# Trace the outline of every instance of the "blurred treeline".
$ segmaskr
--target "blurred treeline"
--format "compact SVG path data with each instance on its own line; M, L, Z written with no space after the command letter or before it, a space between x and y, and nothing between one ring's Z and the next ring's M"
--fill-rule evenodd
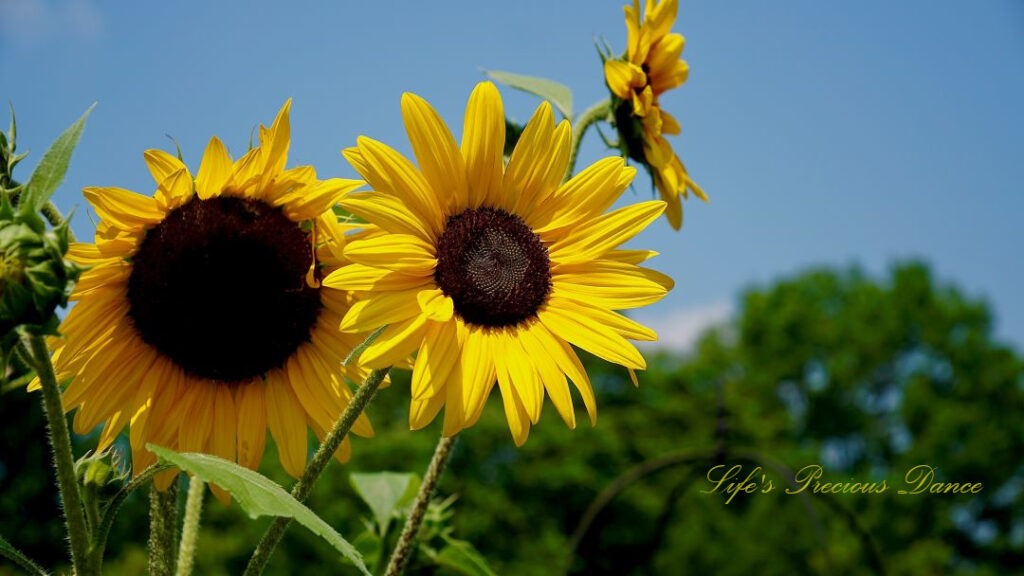
M454 534L473 543L498 574L780 574L1011 574L1024 566L1024 364L1014 349L993 340L993 317L986 304L934 279L926 265L911 263L894 267L886 278L871 278L857 269L815 269L742 294L734 323L706 332L696 350L686 355L655 353L635 390L624 371L590 358L587 362L599 399L598 427L591 429L580 407L578 430L569 431L549 406L522 449L513 446L498 399L494 397L479 424L463 434L440 488L443 496L455 494ZM0 395L0 532L31 557L51 566L65 553L38 397L18 390ZM354 455L348 466L331 465L308 504L349 539L355 539L369 514L348 485L348 472L390 470L423 472L439 432L438 425L413 434L407 430L408 374L396 374L394 386L380 393L370 409L378 438L354 441ZM707 470L716 463L797 467L821 463L827 481L887 481L892 488L882 495L784 495L776 468L769 471L778 488L770 494L739 495L727 506L723 496L704 494ZM266 524L209 498L205 507L196 572L205 575L239 574ZM145 571L146 499L139 493L125 506L111 537L106 572L139 575ZM349 573L326 544L294 526L268 568L268 575ZM936 480L984 483L980 495L896 495L906 470L920 463L938 467ZM618 478L621 489L582 531L578 527L588 508ZM270 445L261 472L289 486ZM79 437L77 454L83 454L96 439ZM14 573L11 564L0 564L0 574Z

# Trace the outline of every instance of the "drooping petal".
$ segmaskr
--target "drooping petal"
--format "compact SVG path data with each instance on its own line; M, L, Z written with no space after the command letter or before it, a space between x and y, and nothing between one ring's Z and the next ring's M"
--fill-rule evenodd
M307 423L306 416L285 375L280 370L273 370L267 374L266 393L267 423L277 446L281 464L287 473L296 478L300 477L305 467L307 456Z

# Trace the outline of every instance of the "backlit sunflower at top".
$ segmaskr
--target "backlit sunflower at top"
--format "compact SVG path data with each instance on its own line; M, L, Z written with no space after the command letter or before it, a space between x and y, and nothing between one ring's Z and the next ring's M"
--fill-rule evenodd
M570 428L576 424L568 380L576 386L593 424L597 408L591 384L572 345L633 371L645 369L645 360L629 340L656 340L656 333L615 311L648 305L662 298L672 286L671 278L638 265L655 254L649 251L619 249L619 245L636 235L665 210L664 201L650 201L608 211L636 174L619 157L602 159L562 185L570 152L570 126L566 120L556 126L550 104L541 103L504 166L505 120L501 98L493 83L477 85L467 104L461 148L435 110L425 100L408 93L402 97L403 119L419 167L382 143L363 137L343 153L374 190L343 197L342 206L380 229L346 245L345 255L352 263L325 277L324 284L356 291L357 301L347 313L340 328L350 333L388 326L361 355L361 364L375 368L396 364L418 349L412 374L410 424L414 430L429 424L444 407L443 433L448 437L477 422L496 383L516 445L526 442L531 424L538 422L546 395Z
M677 0L647 0L642 19L638 0L632 4L624 7L627 30L627 51L623 60L607 59L604 65L606 83L613 95L614 120L625 153L634 160L648 166L661 197L667 204L666 215L673 228L679 229L683 223L681 198L687 198L690 191L707 202L707 195L696 185L664 136L680 134L680 126L675 118L659 106L659 95L684 83L688 75L688 64L680 58L685 43L683 35L670 32L677 13Z
M195 178L177 157L158 150L147 151L144 158L158 186L153 198L119 188L85 188L84 195L100 217L94 244L73 243L68 257L87 267L70 298L76 302L60 328L62 338L53 342L57 378L72 380L63 395L67 410L77 409L73 429L83 434L104 422L99 448L107 447L127 424L136 474L156 459L144 445L152 443L184 452L207 452L255 469L262 458L268 426L278 448L282 465L293 476L300 475L306 463L308 426L322 438L352 397L344 377L359 380L363 371L353 364L343 373L342 360L364 337L337 329L349 305L348 293L320 285L320 279L343 265L344 231L332 209L340 198L363 183L342 179L318 180L312 167L285 168L290 139L288 101L269 129L260 126L260 145L234 162L219 139L211 138ZM352 430L364 437L373 433L364 416ZM158 486L166 486L177 472L173 471L157 478ZM346 459L350 449L347 438L336 457Z

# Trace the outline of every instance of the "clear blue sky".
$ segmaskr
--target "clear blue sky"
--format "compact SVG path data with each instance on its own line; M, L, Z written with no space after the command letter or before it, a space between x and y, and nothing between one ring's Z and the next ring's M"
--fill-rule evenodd
M713 198L709 206L690 201L682 234L675 234L663 220L634 242L663 252L654 264L677 279L677 289L652 311L663 316L695 314L733 301L740 288L815 264L859 263L878 273L895 259L920 256L932 262L940 278L956 281L972 295L988 297L997 314L997 332L1020 347L1024 340L1024 272L1021 267L1024 149L1024 4L1010 0L955 2L681 1L676 30L686 35L690 81L662 100L683 124L683 135L673 142L695 178ZM465 99L484 67L552 77L574 88L577 111L606 95L591 36L603 35L618 49L625 47L621 1L318 3L294 2L100 2L96 0L0 0L0 99L16 104L23 144L37 154L93 101L100 101L56 201L64 210L77 205L76 232L92 233L79 190L85 185L116 185L150 193L153 186L140 155L145 148L170 146L165 134L174 135L194 168L210 134L218 134L237 152L244 149L252 125L269 121L286 98L294 97L292 163L314 163L323 176L356 176L338 153L362 133L409 152L399 112L400 93L410 90L429 99L459 134ZM505 90L508 113L527 119L536 101ZM595 161L601 152L596 137L584 147L583 161ZM636 199L647 199L650 185L639 178Z

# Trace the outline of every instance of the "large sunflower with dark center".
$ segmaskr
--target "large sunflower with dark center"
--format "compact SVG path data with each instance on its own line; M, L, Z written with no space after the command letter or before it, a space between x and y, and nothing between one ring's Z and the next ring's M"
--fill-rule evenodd
M94 243L71 243L68 258L86 267L69 299L75 302L62 323L53 356L57 378L70 381L63 394L64 405L74 413L74 431L83 435L102 425L97 450L104 450L129 426L132 466L136 473L157 461L148 443L183 452L208 453L255 469L261 461L269 431L284 469L297 478L306 466L309 430L322 438L346 408L351 397L350 381L361 381L369 371L356 362L342 363L366 334L341 332L340 324L352 301L348 291L320 286L320 278L341 267L346 238L333 209L340 199L363 184L357 180L319 179L311 166L287 168L290 139L289 103L285 104L270 127L259 127L259 143L235 161L219 138L212 137L195 174L176 156L156 149L143 153L156 187L152 196L115 187L88 187L82 192L99 218ZM351 430L357 435L373 435L368 420L362 416ZM176 470L154 478L159 490L172 485ZM347 437L335 455L343 461L351 450Z
M504 162L506 122L500 95L492 83L482 83L474 90L467 105L461 144L457 142L438 114L425 100L407 93L402 100L403 118L416 159L416 165L382 143L363 137L343 153L374 191L347 195L340 205L375 226L369 234L347 243L344 255L352 263L325 276L324 285L351 289L358 297L341 323L342 332L363 332L387 326L360 356L360 361L373 368L399 364L415 353L411 386L410 427L416 430L428 424L444 409L443 435L450 436L478 421L492 389L499 387L505 414L516 445L526 441L531 425L538 420L546 397L571 428L576 422L569 381L576 387L593 422L597 411L592 387L572 345L633 371L645 368L644 358L629 340L654 340L655 332L616 312L656 302L673 286L670 278L639 265L653 253L618 248L664 212L665 203L654 201L609 210L636 174L621 158L604 158L565 182L571 147L571 129L567 120L556 125L550 103L541 104Z
M194 376L230 382L255 377L283 364L303 342L308 342L322 304L317 289L308 285L305 278L313 259L307 232L280 211L261 201L232 197L217 197L205 200L195 198L169 213L163 221L148 231L136 255L128 285L129 313L141 338Z

